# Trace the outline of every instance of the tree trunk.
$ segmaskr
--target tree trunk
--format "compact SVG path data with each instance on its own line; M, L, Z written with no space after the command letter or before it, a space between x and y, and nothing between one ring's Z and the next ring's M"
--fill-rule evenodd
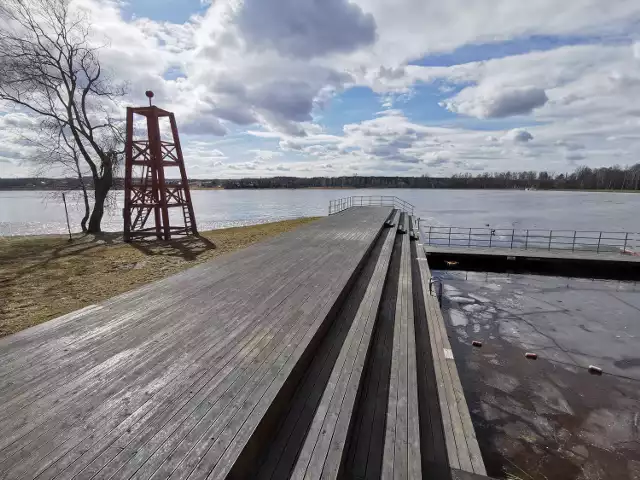
M82 232L87 232L87 228L86 224L91 212L88 195L85 183L80 170L77 158L77 155L75 159L76 160L76 164L78 175L79 180L82 192L85 209L84 215L81 221Z
M83 217L81 221L81 227L83 232L87 232L87 225L86 225L90 215L91 211L87 192L86 187L83 182L82 187L83 198L85 207L85 212Z
M87 231L89 233L101 233L101 223L104 212L104 206L109 188L105 188L101 185L102 179L95 182L95 186L94 195L95 197L93 210L92 210Z
M94 207L89 220L88 233L101 233L101 223L104 212L104 205L108 194L113 184L113 162L108 154L102 161L101 170L102 176L94 176L94 192L95 198Z

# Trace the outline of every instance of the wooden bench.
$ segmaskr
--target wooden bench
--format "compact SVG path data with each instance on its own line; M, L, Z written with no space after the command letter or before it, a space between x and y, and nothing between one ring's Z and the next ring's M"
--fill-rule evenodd
M401 245L401 254L396 303L390 378L382 471L381 479L401 478L414 479L422 479L417 378L417 361L412 286L410 240L409 236L403 235ZM409 216L405 214L404 225L407 231L409 230Z
M430 292L429 285L432 277L422 243L416 245L418 264L420 272L422 293L425 305L432 357L436 380L438 401L439 401L449 466L460 471L480 475L486 475L485 468L457 370L447 333L446 327L435 292Z
M381 252L363 299L340 350L337 358L290 478L297 479L337 478L343 465L346 452L346 444L358 395L360 390L363 371L369 355L370 345L396 234L396 230L392 228L387 231ZM393 222L398 222L399 213L395 214Z

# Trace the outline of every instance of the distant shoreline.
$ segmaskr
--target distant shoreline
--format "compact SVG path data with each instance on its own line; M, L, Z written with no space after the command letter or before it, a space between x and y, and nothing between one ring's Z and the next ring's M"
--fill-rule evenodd
M356 187L352 186L338 187L288 187L284 186L272 187L239 187L227 188L219 186L214 187L190 186L190 190L194 191L198 190L207 191L232 191L243 190L247 191L262 190L358 190L366 191L371 190L443 190L466 191L512 191L545 192L582 192L605 193L640 193L640 190L626 189L589 189L567 188L539 188L535 189L515 188L502 188L492 187L480 188L448 187L381 187L377 186L367 187ZM49 192L56 191L65 192L77 190L68 188L56 187L45 187L41 188L25 187L4 188L0 187L0 192ZM111 191L124 191L124 188L112 188ZM92 187L87 190L93 191Z

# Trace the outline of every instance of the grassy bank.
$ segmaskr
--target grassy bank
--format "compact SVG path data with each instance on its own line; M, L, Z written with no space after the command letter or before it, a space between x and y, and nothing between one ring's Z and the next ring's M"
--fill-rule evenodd
M316 218L302 218L253 226L232 228L203 232L201 238L188 237L169 242L140 242L128 244L122 242L120 234L110 233L99 236L75 236L71 243L66 236L14 237L0 237L0 336L4 336L111 297L214 258L288 231L314 220Z

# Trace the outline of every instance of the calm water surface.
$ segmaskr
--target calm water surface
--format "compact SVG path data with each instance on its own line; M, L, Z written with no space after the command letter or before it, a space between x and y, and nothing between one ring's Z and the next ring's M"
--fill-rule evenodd
M329 200L354 195L395 195L415 205L417 214L422 220L422 225L482 227L488 224L495 228L539 228L581 230L640 231L640 195L627 193L515 191L374 189L360 190L198 190L192 192L198 227L204 230L261 223L297 217L326 215ZM65 215L60 192L31 192L0 191L0 235L16 235L66 233ZM122 231L122 192L116 192L115 202L104 220L103 228L107 231ZM73 231L79 231L79 224L82 214L79 202L71 198L69 207Z

